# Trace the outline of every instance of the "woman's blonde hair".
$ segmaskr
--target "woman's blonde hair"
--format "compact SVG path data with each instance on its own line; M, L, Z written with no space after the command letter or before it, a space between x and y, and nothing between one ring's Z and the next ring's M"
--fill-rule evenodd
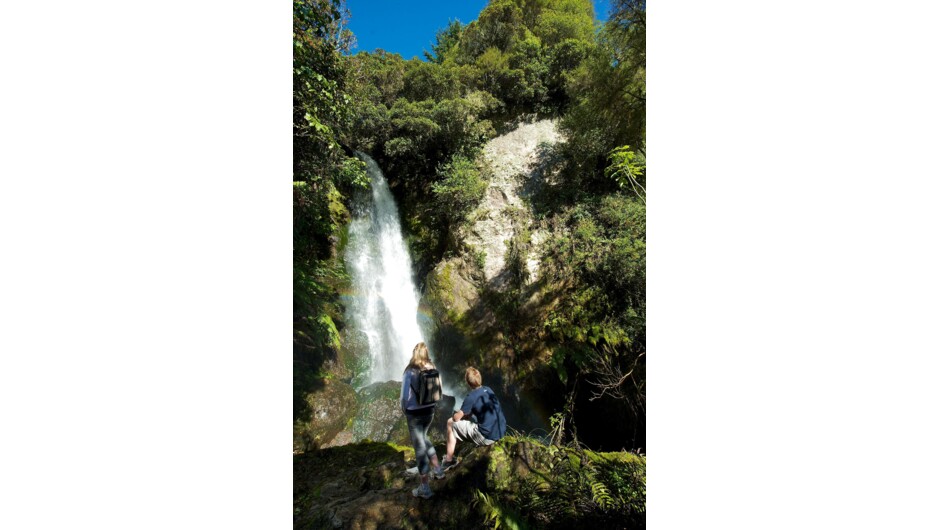
M427 368L427 367L434 368L434 365L431 361L429 355L429 350L424 342L420 342L414 347L411 360L407 368L414 368L420 370Z

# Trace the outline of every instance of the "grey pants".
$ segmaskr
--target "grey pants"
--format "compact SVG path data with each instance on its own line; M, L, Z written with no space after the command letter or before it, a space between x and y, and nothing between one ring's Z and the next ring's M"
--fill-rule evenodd
M429 461L431 457L436 455L435 449L427 434L430 425L433 417L433 412L425 415L412 415L406 413L407 423L412 444L414 448L419 474L424 475L428 474L430 469Z

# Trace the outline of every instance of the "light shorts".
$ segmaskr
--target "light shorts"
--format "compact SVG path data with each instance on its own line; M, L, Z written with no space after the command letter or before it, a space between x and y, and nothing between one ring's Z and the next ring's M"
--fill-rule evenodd
M460 420L452 424L452 428L456 439L460 441L469 441L474 443L478 446L485 446L494 443L494 441L486 439L480 432L476 423L466 420Z

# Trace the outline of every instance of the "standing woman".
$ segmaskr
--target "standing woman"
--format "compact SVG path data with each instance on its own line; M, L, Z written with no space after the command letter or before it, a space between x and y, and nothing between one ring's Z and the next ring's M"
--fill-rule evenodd
M433 445L427 435L433 416L435 405L419 405L415 393L420 371L436 368L430 361L428 349L424 342L420 342L414 348L411 360L404 372L401 393L401 408L406 417L410 436L414 449L421 481L420 486L411 491L415 497L430 498L433 494L429 486L429 472L432 464L435 478L443 478L443 473L440 468L438 458Z

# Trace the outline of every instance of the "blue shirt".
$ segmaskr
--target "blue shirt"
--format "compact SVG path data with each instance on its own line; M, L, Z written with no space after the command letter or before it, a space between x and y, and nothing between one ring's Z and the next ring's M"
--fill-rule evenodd
M504 417L498 400L494 392L487 387L481 386L468 393L462 404L461 409L465 416L472 414L476 418L479 431L486 439L496 441L500 439L505 435L506 427L506 421Z

